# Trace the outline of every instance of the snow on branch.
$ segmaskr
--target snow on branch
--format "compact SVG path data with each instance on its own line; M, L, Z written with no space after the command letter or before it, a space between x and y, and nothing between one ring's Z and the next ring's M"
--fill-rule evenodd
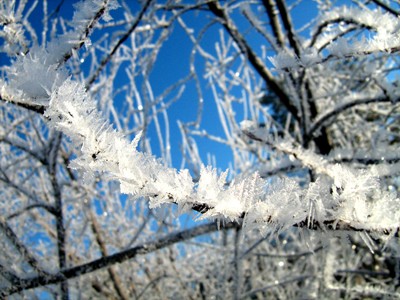
M399 226L400 200L380 190L378 179L363 171L356 171L338 164L331 164L322 157L310 151L305 150L286 141L273 145L276 149L293 156L303 164L311 169L318 175L317 180L306 187L301 187L294 179L284 178L273 184L269 184L256 173L249 176L239 176L229 184L226 179L227 173L218 174L216 170L210 167L202 167L199 180L196 184L187 170L177 170L166 166L161 161L146 153L139 152L136 148L140 137L139 133L131 143L113 129L111 124L97 111L95 101L89 97L81 84L68 79L57 89L52 92L50 104L45 114L52 126L70 136L75 145L81 145L81 154L73 161L71 166L84 171L89 175L98 172L107 174L121 183L121 192L139 197L147 197L152 208L168 203L178 204L182 208L196 208L203 211L202 218L218 219L241 222L244 217L244 226L255 227L268 234L294 226L308 227L315 229L343 229L375 233L392 234L396 233ZM249 122L244 122L243 132L257 141L264 142Z
M308 48L299 54L295 53L291 50L283 50L269 59L278 71L290 68L305 67L325 62L332 59L362 56L380 52L391 53L400 51L400 33L399 35L400 22L398 18L392 14L387 12L385 13L379 10L369 10L368 8L348 7L345 6L332 9L318 17L319 26L317 26ZM368 33L355 40L344 38L343 35L358 28L368 30ZM321 52L325 49L324 56Z

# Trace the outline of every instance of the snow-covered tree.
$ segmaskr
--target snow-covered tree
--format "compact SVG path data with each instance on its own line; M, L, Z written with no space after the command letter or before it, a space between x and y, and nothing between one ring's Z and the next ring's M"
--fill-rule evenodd
M263 0L259 1L160 1L94 0L78 1L0 0L0 123L0 296L37 298L206 299L256 299L399 298L400 261L398 251L398 232L400 224L399 171L400 121L399 97L400 3L388 0L308 1ZM228 157L231 161L226 172L220 166Z

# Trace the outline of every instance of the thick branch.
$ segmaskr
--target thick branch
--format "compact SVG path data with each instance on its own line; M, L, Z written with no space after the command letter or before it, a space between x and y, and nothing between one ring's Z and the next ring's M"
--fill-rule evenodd
M334 231L345 231L362 232L371 233L375 231L372 229L365 229L359 228L354 224L347 222L349 221L337 220L325 220L321 222L314 220L310 221L307 217L306 219L296 224L293 224L294 227L301 228L306 228L311 230ZM192 209L199 212L203 214L210 210L214 208L205 204L193 204ZM391 234L393 228L388 228L383 231L383 234L387 235ZM265 216L265 220L267 220L272 222L273 220L271 216ZM241 212L239 219L245 218L245 212Z
M277 17L277 12L276 5L273 0L263 0L262 2L267 12L270 22L271 28L272 26L272 31L276 39L278 46L282 48L284 45L284 38L280 25L279 20Z
M215 2L209 2L208 6L211 12L216 16L221 19L222 24L238 46L243 54L247 56L249 61L257 72L262 77L266 84L278 97L283 104L294 117L299 122L299 117L297 109L292 103L290 99L279 84L276 81L271 73L266 67L261 60L252 49L238 30L226 13L221 7L217 1Z
M300 56L300 48L296 40L291 19L289 14L286 8L285 2L281 0L277 0L276 2L284 27L287 32L287 34L290 46L292 47L295 53L299 58Z
M217 231L219 228L216 223L208 223L197 227L181 231L138 246L104 257L98 259L85 264L63 270L58 273L59 274L38 276L33 278L20 280L19 283L4 289L0 290L0 296L5 297L21 291L51 284L54 284L89 273L93 272L102 268L110 266L117 263L121 263L129 260L138 255L142 255L147 254L174 244L180 242L202 235ZM236 223L228 223L222 228L227 229L235 228L240 225Z
M62 195L60 186L57 180L57 164L58 150L59 150L62 138L62 132L55 132L53 137L49 140L48 159L48 172L50 176L50 180L52 185L54 198L55 202L55 208L54 206L55 213L57 236L58 259L59 263L59 268L62 269L66 268L67 264L66 251L65 247L66 245L66 236L64 224L63 210L62 199ZM61 296L63 300L69 300L68 284L66 280L65 282L61 282Z

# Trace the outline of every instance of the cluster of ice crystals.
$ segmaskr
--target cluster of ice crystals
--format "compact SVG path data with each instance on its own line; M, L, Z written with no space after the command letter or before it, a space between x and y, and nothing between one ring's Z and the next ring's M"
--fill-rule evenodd
M27 101L39 104L47 104L49 97L53 90L57 89L67 78L67 72L56 64L49 63L48 58L48 53L43 49L34 47L27 55L17 57L16 61L11 66L7 75L7 89L9 90L8 94L20 94L20 101Z
M268 58L275 68L279 70L284 69L288 69L296 67L299 65L298 59L294 53L293 51L285 50L281 50L277 55L269 57Z
M0 30L0 41L3 39L5 42L0 43L0 52L4 52L11 56L26 50L26 44L25 31L23 26L22 13L24 6L27 4L21 1L16 9L15 1L0 1L0 25L2 30Z
M123 192L136 195L147 196L154 198L153 205L158 205L172 197L177 201L189 196L193 185L187 171L179 172L173 169L168 169L159 161L152 156L137 151L136 147L141 134L131 143L130 143L113 129L109 123L101 116L95 108L96 104L92 99L88 97L82 85L68 79L57 90L52 93L49 107L45 115L50 119L50 123L57 129L62 131L72 138L77 145L81 145L82 154L74 161L73 166L90 172L104 172L119 180Z

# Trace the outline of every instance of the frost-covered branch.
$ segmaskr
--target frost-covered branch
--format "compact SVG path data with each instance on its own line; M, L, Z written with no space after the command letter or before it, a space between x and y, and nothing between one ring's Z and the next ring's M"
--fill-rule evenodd
M63 35L56 41L56 43L53 42L48 50L51 53L57 53L57 55L62 55L62 60L58 59L57 62L62 64L69 60L73 53L84 45L86 40L97 23L110 9L115 9L117 5L114 0L97 0L89 2L90 1L77 2L74 16L72 20L73 24L80 24L74 30ZM106 15L106 19L110 17Z
M44 113L46 108L45 106L31 103L27 103L21 102L17 100L8 99L2 95L0 93L0 101L6 102L25 109L35 112L39 114L43 114Z
M147 0L144 4L138 15L132 24L126 32L119 39L108 55L103 58L100 63L100 64L96 70L87 81L86 86L86 88L90 87L95 80L96 80L100 73L115 54L116 52L120 47L129 37L132 33L137 27L142 19L146 11L149 7L152 1L153 0Z
M338 106L318 117L312 125L309 131L305 137L305 142L309 141L312 137L320 128L324 126L328 126L335 121L335 117L336 118L343 112L349 109L360 105L364 105L372 103L377 103L388 102L397 103L399 100L399 98L392 99L386 95L382 95L384 96L372 97L374 98L359 99L342 104Z
M357 8L350 8L345 6L333 9L319 16L318 25L313 34L310 44L310 48L302 53L298 53L289 51L283 51L270 58L271 61L277 69L282 70L293 68L308 67L323 63L337 59L347 59L379 53L395 53L400 51L399 34L398 32L399 22L398 18L388 13L384 13L378 10L373 10ZM358 39L346 38L342 35L354 30L354 26L357 28L368 30L372 34ZM321 50L326 50L323 55ZM353 27L345 26L343 25L352 25Z

